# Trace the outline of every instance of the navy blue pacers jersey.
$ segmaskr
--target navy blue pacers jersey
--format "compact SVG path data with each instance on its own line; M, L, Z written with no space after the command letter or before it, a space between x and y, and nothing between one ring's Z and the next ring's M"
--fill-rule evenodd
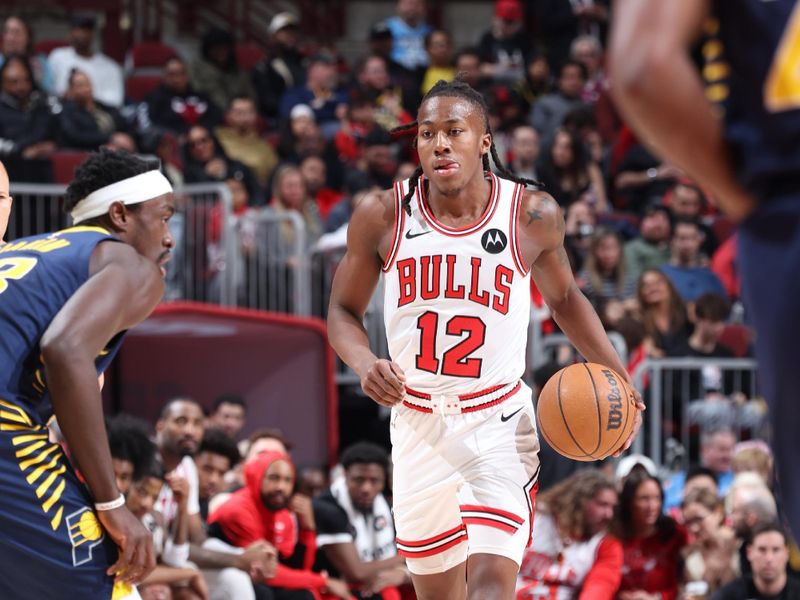
M75 227L55 233L20 239L0 247L0 532L0 598L110 598L114 580L104 572L116 559L117 549L100 527L87 490L78 480L60 446L49 442L46 424L53 414L41 357L40 340L55 316L89 276L90 255L99 243L116 239L103 229L95 227ZM121 341L119 334L96 359L98 373L107 368Z
M713 7L715 21L707 29L711 36L703 48L705 63L704 73L709 97L725 106L725 134L734 152L734 159L741 182L763 201L776 194L800 192L800 59L800 3L793 0L715 0Z

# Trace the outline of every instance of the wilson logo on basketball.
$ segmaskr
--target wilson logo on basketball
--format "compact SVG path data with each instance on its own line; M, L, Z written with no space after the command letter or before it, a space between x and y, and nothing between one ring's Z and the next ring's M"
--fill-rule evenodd
M607 430L617 429L621 428L623 415L622 412L622 398L618 384L614 373L610 370L605 369L601 371L606 378L610 388L607 396L609 409L607 426Z

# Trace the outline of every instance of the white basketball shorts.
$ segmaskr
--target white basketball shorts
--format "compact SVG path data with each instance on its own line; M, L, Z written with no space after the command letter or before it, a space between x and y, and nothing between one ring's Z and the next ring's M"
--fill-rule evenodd
M392 442L394 510L398 552L405 557L411 573L421 575L441 573L465 561L471 554L484 553L505 556L520 565L531 536L539 466L538 453L539 449L531 391L522 381L504 386L496 386L485 391L460 397L434 397L409 390L405 401L392 409L390 433Z

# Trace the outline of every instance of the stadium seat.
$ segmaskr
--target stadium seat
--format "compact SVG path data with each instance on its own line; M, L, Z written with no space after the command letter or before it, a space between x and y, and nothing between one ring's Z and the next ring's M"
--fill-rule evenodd
M34 54L40 54L49 55L52 50L59 47L64 47L70 45L65 39L44 39L35 43L34 48Z
M241 69L248 70L252 69L265 55L264 49L260 46L250 43L240 43L236 45L236 57L238 65Z
M175 49L167 45L157 41L146 41L134 45L131 49L129 55L131 69L136 70L146 68L159 68L163 67L169 59L178 56L178 54Z
M76 168L89 156L88 152L73 150L58 150L51 156L51 160L53 175L53 182L57 184L69 184L74 178Z
M143 101L147 95L158 87L163 79L160 75L131 75L126 78L125 84L126 96L131 100L137 102Z

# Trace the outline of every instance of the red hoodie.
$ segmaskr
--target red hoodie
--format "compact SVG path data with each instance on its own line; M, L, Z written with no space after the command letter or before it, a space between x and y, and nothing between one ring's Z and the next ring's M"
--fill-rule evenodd
M286 561L295 553L298 543L305 546L302 570L279 564L275 577L265 580L268 585L279 588L311 590L317 596L325 587L325 580L322 575L311 571L316 550L315 531L300 529L295 514L286 508L275 511L269 510L262 502L260 488L265 472L276 460L284 460L294 467L287 455L277 452L265 452L245 465L245 487L233 493L229 499L210 515L209 524L217 523L227 539L234 545L244 548L257 541L266 540L275 546L278 551L280 562Z

